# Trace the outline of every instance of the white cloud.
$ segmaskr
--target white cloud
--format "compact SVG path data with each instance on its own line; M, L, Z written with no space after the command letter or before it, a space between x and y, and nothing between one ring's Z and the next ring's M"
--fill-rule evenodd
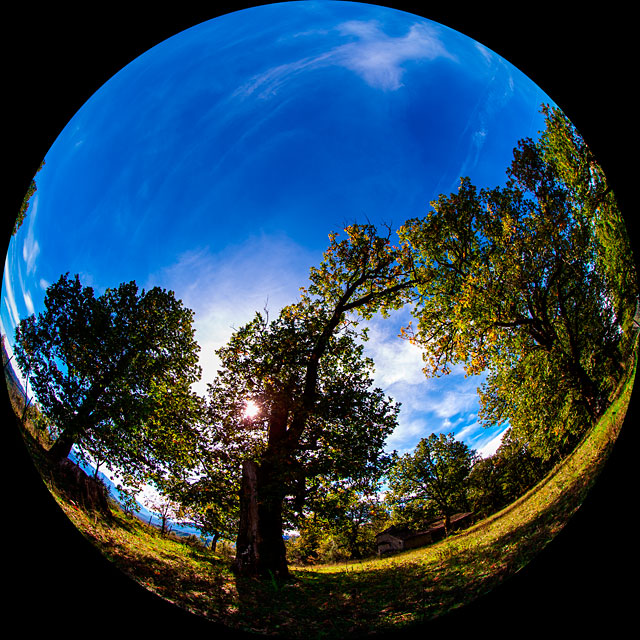
M31 315L35 313L35 311L31 296L29 291L24 289L23 288L22 295L23 293L23 298L28 311L29 315Z
M8 254L5 260L4 276L3 279L5 291L4 300L14 327L18 325L19 321L19 315L16 304L11 279L9 273Z
M448 419L470 409L474 408L477 402L477 394L474 383L473 391L469 388L461 387L455 390L448 390L436 398L431 398L431 411L435 413L438 417Z
M424 418L419 416L411 416L401 410L398 419L398 425L386 442L385 451L390 452L396 449L400 455L413 450L420 439L427 436L432 432L427 429Z
M386 390L399 385L422 385L428 383L422 370L424 366L422 358L422 352L418 347L399 337L399 330L402 323L396 320L397 316L393 315L386 319L376 319L367 323L369 331L369 340L364 344L366 355L372 358L375 364L375 373L374 377L376 385Z
M28 229L23 244L23 250L22 252L23 258L27 266L27 275L35 271L36 259L40 252L39 244L34 235L34 224L37 212L38 197L37 192L33 197L27 217L28 221Z
M423 24L413 24L405 36L399 37L388 37L375 22L350 21L339 26L341 34L358 36L359 40L341 46L334 50L335 63L353 71L365 80L370 86L384 90L395 90L402 86L403 64L413 60L434 59L440 57L452 57L437 38L433 29Z
M477 452L484 458L488 457L492 455L496 452L502 441L504 435L508 428L506 428L497 434L498 435L493 436L486 442L477 448Z
M233 331L252 319L256 312L263 312L266 305L271 318L275 317L282 307L296 301L300 287L307 284L309 265L317 262L317 258L285 236L264 236L249 238L244 244L229 247L218 255L207 248L184 253L176 263L150 278L153 284L173 289L186 306L195 312L194 326L196 331L196 339L201 347L200 362L203 372L202 379L195 389L202 393L215 376L219 365L215 350L227 343Z
M437 37L434 29L426 24L415 23L404 36L394 37L386 35L381 29L377 22L350 21L340 24L337 29L341 35L348 37L356 36L357 40L340 45L323 53L273 67L256 76L237 90L236 95L250 95L257 91L260 98L267 98L277 93L282 86L304 71L331 66L341 66L354 72L359 76L371 87L387 91L396 90L402 86L401 80L405 70L403 65L407 62L442 57L454 59Z
M397 427L387 442L387 451L395 449L402 453L413 449L420 438L425 437L432 433L455 433L456 438L473 441L482 427L473 421L477 418L478 399L477 388L482 380L481 376L465 377L463 365L454 365L449 375L427 379L423 372L422 352L419 348L398 337L400 327L407 324L410 318L410 307L392 313L387 319L377 317L367 323L369 331L369 341L365 343L365 354L373 359L375 366L374 384L380 387L397 402L401 404Z
M460 417L454 421L451 421L449 418L445 418L440 427L438 431L445 432L449 432L453 430L464 420ZM467 430L471 427L466 427L458 434L460 438L465 437Z

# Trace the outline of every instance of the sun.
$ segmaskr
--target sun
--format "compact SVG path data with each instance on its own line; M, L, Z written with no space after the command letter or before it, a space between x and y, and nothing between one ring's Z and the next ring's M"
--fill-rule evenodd
M245 403L245 409L243 415L244 418L252 418L256 416L260 411L260 407L254 402L248 399Z

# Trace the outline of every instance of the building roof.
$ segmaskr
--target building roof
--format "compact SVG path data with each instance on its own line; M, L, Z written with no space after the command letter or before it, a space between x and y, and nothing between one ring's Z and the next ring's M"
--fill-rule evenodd
M386 534L404 540L417 536L423 535L430 533L439 529L444 528L444 518L440 518L432 522L426 529L415 531L407 527L399 527L394 524L376 535L376 537ZM473 512L465 512L455 514L450 517L450 523L453 524L470 515Z

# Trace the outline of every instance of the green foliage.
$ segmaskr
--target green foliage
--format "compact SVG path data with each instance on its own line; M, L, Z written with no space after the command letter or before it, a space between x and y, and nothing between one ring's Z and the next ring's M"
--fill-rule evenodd
M435 501L428 498L414 496L412 499L408 499L403 494L392 491L386 494L384 502L389 513L392 524L399 527L405 527L409 529L423 529L440 516L441 513Z
M199 378L198 349L192 326L193 313L175 299L173 293L157 288L139 292L135 282L123 284L95 298L92 287L83 287L78 277L71 279L65 274L45 292L45 311L22 320L16 330L16 358L23 372L28 375L43 412L53 425L52 430L57 439L51 450L52 455L66 456L74 443L82 459L93 458L135 481L161 478L191 465L197 449L200 402L189 386Z
M37 189L35 178L31 180L29 187L21 205L12 231L12 235L15 236L23 223L26 217L31 200ZM45 163L43 160L36 172L37 173L41 170Z
M290 551L299 562L308 562L312 560L322 562L332 562L342 559L356 559L376 554L375 534L384 528L389 517L379 494L381 486L381 470L377 475L352 478L331 482L323 477L313 478L311 495L307 499L307 510L299 527L300 535L295 544L290 546Z
M505 503L501 470L497 456L479 459L474 465L468 477L467 497L470 508L476 516L486 517L499 510Z
M623 331L635 307L635 276L621 218L601 172L578 135L559 112L546 109L547 127L538 143L526 138L518 143L505 186L478 190L464 177L456 194L440 195L425 218L409 220L400 231L401 240L413 251L420 298L413 312L419 324L403 333L424 350L426 375L448 374L455 363L463 363L468 374L488 373L480 394L482 408L480 417L488 427L509 424L516 434L530 441L536 454L546 459L567 452L601 412L621 373ZM616 275L621 268L625 276Z
M324 306L304 301L285 308L274 321L258 313L254 320L235 332L228 344L217 351L221 364L216 378L209 386L209 432L217 447L219 459L238 471L244 459L261 460L270 447L283 446L292 432L292 425L305 391L307 368L318 339L328 320ZM286 486L288 516L293 524L305 501L317 489L317 485L308 485L308 479L321 476L334 480L375 473L385 459L381 452L385 440L395 427L398 408L378 389L371 389L372 362L363 356L363 346L356 342L357 334L350 323L344 323L328 338L326 348L318 365L313 409L306 414L305 427L287 456L280 459L280 478ZM247 417L244 412L248 401L260 408L255 416Z
M597 258L599 267L607 281L607 288L620 325L627 328L632 317L638 290L637 274L627 231L613 192L602 169L590 149L572 124L560 110L544 105L542 109L545 116L546 126L539 141L544 160L553 166L566 188L578 211L592 223L599 249Z
M536 449L529 441L515 436L510 428L504 435L500 446L494 455L476 461L468 477L467 496L470 509L478 516L487 517L516 500L543 478L550 470L557 459L544 460L531 452Z
M302 293L317 296L330 308L341 314L354 310L363 318L370 318L376 313L387 316L389 312L402 306L413 298L414 275L412 254L406 245L397 247L390 244L390 230L386 236L379 235L374 226L353 224L345 228L346 238L338 241L338 232L329 234L330 243L318 268L312 267L310 273L311 286Z
M434 512L446 518L454 513L468 510L467 493L466 495L468 477L475 459L475 452L465 444L455 439L454 433L433 435L421 439L412 453L407 453L401 456L395 455L393 464L388 474L389 484L389 493L387 499L394 513L399 515L400 524L409 524L407 505L413 503L412 517L418 516L413 525L427 521ZM424 507L424 514L420 516L414 512L417 505Z
M556 462L568 453L577 443L592 419L580 390L573 379L564 373L551 354L543 351L534 351L513 365L511 369L491 370L479 392L482 403L479 418L490 418L492 423L509 422L517 435L517 439L527 443L528 451L542 461Z

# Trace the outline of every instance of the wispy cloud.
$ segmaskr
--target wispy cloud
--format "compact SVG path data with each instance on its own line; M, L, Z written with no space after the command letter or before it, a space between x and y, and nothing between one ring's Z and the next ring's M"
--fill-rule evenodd
M497 434L488 435L486 439L478 445L477 452L483 457L488 457L492 455L496 452L502 441L503 436L507 430L506 427Z
M28 224L27 232L23 244L23 248L22 255L27 267L27 274L31 274L35 271L36 263L36 259L40 252L40 247L38 242L35 238L34 227L37 211L38 197L37 192L33 197L27 216Z
M459 414L472 409L476 406L477 400L476 385L459 385L457 388L448 390L436 398L431 398L431 411L437 416L442 418L449 419Z
M414 415L410 415L401 411L398 421L398 425L394 431L387 440L385 450L389 452L396 450L400 455L412 451L415 447L420 438L425 437L430 434L426 430L424 418Z
M219 363L215 350L227 343L233 331L252 319L256 313L268 309L271 318L275 317L282 307L296 301L300 287L307 284L309 265L317 261L318 256L311 256L309 252L283 235L252 237L242 244L231 246L218 254L207 247L184 253L175 264L150 277L149 286L158 285L174 290L184 304L195 312L196 339L201 347L200 360L204 375L196 390L203 392L215 376Z
M496 56L493 52L482 44L474 40L474 45L476 49L481 55L488 64L491 64L495 60Z
M471 170L480 162L481 152L491 131L491 124L496 122L496 117L514 94L515 90L514 80L510 68L501 57L491 54L483 45L477 45L477 49L483 56L489 65L491 70L486 87L468 120L463 136L470 138L471 146L457 175L464 176L469 175Z
M35 311L33 303L30 292L28 290L24 289L22 291L24 301L28 311L29 315L31 315L35 313Z
M5 261L3 280L5 294L3 297L13 325L12 329L19 324L19 314L18 312L11 280L9 265L9 258L7 254Z
M427 382L422 370L424 366L421 350L409 342L398 337L404 313L394 314L389 319L381 319L377 318L367 323L369 334L369 339L365 344L365 353L372 358L375 364L375 383L384 390L389 390L393 387L408 385L423 385Z
M304 72L329 66L340 66L352 71L362 78L369 86L385 91L393 91L401 87L406 63L411 61L432 60L441 57L456 59L446 49L433 28L423 23L417 23L411 26L405 36L387 36L376 21L349 21L338 25L337 32L343 37L355 39L324 52L272 67L257 75L237 90L236 95L249 95L256 93L261 98L267 98L277 93L283 85Z

